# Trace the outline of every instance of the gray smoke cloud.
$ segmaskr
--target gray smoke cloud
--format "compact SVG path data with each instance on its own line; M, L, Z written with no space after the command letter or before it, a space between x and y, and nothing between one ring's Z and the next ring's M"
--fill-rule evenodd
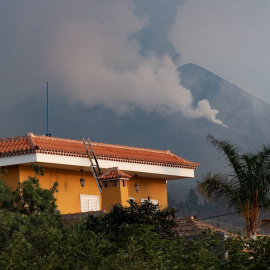
M142 45L138 39L138 33L142 33L151 24L150 15L144 14L137 15L136 5L132 2L127 0L103 1L67 1L48 1L49 4L31 2L24 10L30 18L17 21L23 31L20 35L23 54L27 69L21 71L27 75L32 71L41 77L40 72L34 70L37 63L32 66L28 63L32 59L42 61L40 70L61 94L67 97L72 102L78 102L86 106L92 106L101 104L111 109L116 113L122 114L140 108L146 111L153 111L162 115L168 115L179 112L189 118L205 118L214 123L225 126L222 121L217 118L218 110L212 109L208 101L200 100L194 108L192 104L193 99L189 90L181 86L179 73L170 53L157 53L154 49L143 50ZM21 13L14 5L9 12ZM35 22L31 21L31 16L35 18ZM28 36L22 36L26 31ZM32 79L29 75L27 81ZM19 66L23 69L23 63ZM43 39L46 45L42 44Z
M193 63L203 67L211 71L241 88L269 103L270 103L269 85L270 83L270 57L268 44L270 43L269 27L270 21L270 1L266 0L257 1L251 0L224 1L218 0L206 0L202 1L192 0L188 0L184 5L177 8L177 13L173 25L168 34L171 41L175 49L181 53L180 64Z

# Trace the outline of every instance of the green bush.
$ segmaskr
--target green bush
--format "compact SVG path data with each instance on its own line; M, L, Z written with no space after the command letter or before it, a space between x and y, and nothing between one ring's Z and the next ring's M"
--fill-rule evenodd
M61 216L55 211L56 205L53 196L54 190L46 190L41 188L36 178L31 178L20 184L15 192L11 192L4 181L0 181L0 269L79 269L102 270L115 270L158 269L162 270L181 269L227 269L232 270L237 269L270 269L270 239L265 237L254 240L238 235L224 239L220 239L209 231L194 239L175 238L171 232L174 225L174 209L168 209L162 210L148 201L141 205L134 203L127 207L119 205L114 205L111 212L103 216L83 218L70 227L64 226ZM229 255L225 258L226 250Z
M175 209L173 208L160 210L157 205L152 204L149 200L144 202L140 205L134 202L130 202L130 206L126 207L118 204L114 205L109 213L104 216L99 217L89 216L86 224L88 229L93 231L97 233L103 232L117 236L123 233L124 230L133 224L142 224L153 225L156 231L161 235L165 237L173 237L171 229L175 226L174 218L175 214Z

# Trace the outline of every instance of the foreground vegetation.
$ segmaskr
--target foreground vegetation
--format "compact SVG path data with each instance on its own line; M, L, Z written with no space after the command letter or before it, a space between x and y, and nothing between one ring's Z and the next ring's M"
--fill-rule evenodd
M53 194L56 190L56 185L50 190L41 189L37 177L31 177L21 184L12 193L4 181L0 180L0 269L109 269L113 270L148 269L259 269L266 269L270 264L270 238L262 238L255 240L243 238L239 235L225 240L217 237L210 232L206 232L197 238L193 239L177 238L172 234L174 209L157 210L159 209L148 201L142 205L133 204L128 207L124 207L120 205L114 205L111 212L103 216L97 217L90 216L80 220L68 228L64 225L61 216L57 213L55 201ZM229 251L229 257L225 258L225 251Z
M269 164L270 160L270 146L264 146L259 150L252 152L250 151L242 154L239 148L227 141L219 140L209 134L207 138L213 146L225 156L228 162L228 167L232 170L228 173L209 173L203 177L202 181L199 181L197 189L199 193L207 199L212 198L219 200L221 197L229 208L235 208L241 216L245 219L246 225L246 231L248 236L252 236L258 233L260 228L259 215L259 210L266 210L270 209L270 168Z

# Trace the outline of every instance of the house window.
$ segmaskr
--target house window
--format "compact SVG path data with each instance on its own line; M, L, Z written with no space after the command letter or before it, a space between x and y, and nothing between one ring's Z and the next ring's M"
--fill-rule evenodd
M141 199L141 203L145 202L146 201L148 200L146 199Z
M80 194L80 200L81 208L81 212L94 211L98 211L99 209L99 196L92 195L88 195Z
M135 202L135 198L133 197L129 197L129 201Z
M149 199L151 200L149 201L155 205L159 204L158 203L158 200L153 199ZM141 203L146 202L144 201L148 201L148 199L143 199L145 198L141 199Z
M116 187L117 186L116 182L117 184L117 180L111 180L110 183L110 187Z
M152 199L149 201L155 205L159 204L158 203L158 200Z

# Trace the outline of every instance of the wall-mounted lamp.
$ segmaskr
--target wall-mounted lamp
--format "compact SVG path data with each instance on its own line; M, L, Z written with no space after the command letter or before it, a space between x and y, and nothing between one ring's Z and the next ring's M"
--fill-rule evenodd
M85 179L82 177L83 169L80 170L81 174L81 177L79 181L80 181L80 184L83 188L85 184Z
M136 179L136 183L134 185L136 192L140 191L139 190L139 184L137 180L138 175L137 174L135 175Z

